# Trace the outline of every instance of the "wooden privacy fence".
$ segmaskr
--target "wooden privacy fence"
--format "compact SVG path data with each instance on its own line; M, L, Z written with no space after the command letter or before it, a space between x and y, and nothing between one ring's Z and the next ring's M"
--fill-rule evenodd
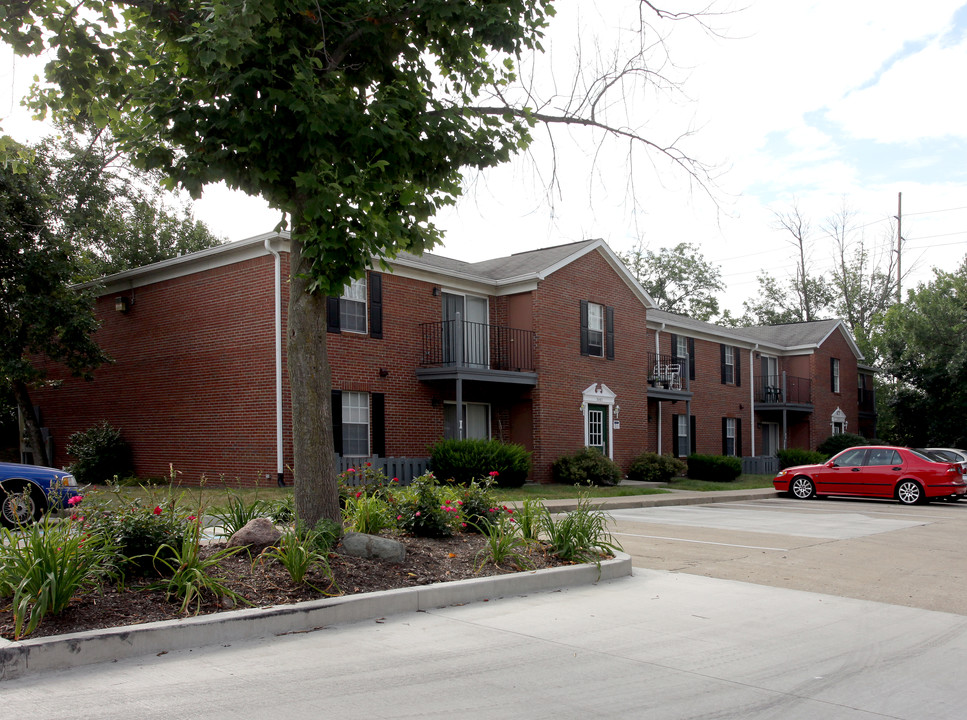
M396 478L400 485L409 485L413 479L427 472L430 458L394 457L344 457L337 455L336 460L337 471L342 474L352 468L356 470L363 468L380 471L390 480ZM348 477L347 484L355 486L360 483L353 477Z

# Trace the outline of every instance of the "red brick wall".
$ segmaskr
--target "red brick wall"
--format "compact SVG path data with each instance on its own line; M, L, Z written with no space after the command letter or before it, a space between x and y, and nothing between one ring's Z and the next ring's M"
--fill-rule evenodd
M594 251L547 277L535 292L532 316L537 333L539 383L533 392L534 452L534 481L549 482L553 460L584 446L584 418L581 409L583 391L594 383L603 383L616 393L615 403L620 407L620 428L611 432L614 459L625 469L633 457L647 448L647 409L644 389L646 385L646 309L600 254ZM614 308L615 342L615 359L582 356L580 352L580 303L582 299Z
M832 434L831 417L837 406L845 413L848 421L847 432L859 433L857 383L857 361L847 341L838 328L810 358L810 369L813 380L813 398L814 410L810 427L809 448L814 449ZM838 358L840 362L840 392L833 393L831 387L830 358Z

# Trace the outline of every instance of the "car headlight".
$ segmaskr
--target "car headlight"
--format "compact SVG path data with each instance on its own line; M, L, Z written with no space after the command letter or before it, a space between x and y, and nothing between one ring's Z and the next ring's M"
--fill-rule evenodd
M77 487L77 482L73 475L68 474L61 477L59 485L62 487Z

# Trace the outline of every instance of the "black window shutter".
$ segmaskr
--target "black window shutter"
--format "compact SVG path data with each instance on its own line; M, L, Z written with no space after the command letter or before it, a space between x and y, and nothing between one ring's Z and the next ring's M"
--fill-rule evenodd
M739 347L733 348L734 368L734 383L737 387L741 386L741 356Z
M689 357L689 380L695 380L695 338L688 338L687 342Z
M742 457L742 418L735 418L735 457Z
M671 346L671 353L673 362L678 362L681 360L678 356L678 334L670 334Z
M342 412L341 390L333 390L331 394L331 410L333 429L333 435L334 451L338 454L343 454Z
M696 425L696 416L692 415L690 417L690 422L689 455L697 452L696 447L696 440L697 436Z
M720 343L721 369L721 383L725 385L727 381L726 370L726 346Z
M728 455L728 437L727 432L728 418L722 417L722 455Z
M614 351L614 307L606 307L606 332L607 336L606 343L606 358L609 360L614 360L615 356Z
M369 314L370 338L383 339L383 314L382 307L383 303L382 294L382 277L380 273L372 272L369 275Z
M580 300L580 320L581 324L580 329L580 347L581 355L585 356L589 355L589 335L588 300Z
M681 455L679 446L678 425L678 415L672 414L672 434L673 456L678 457Z
M371 393L372 414L371 419L372 449L373 456L386 457L385 410L385 393Z
M327 331L337 333L341 332L340 323L340 310L338 297L327 296Z

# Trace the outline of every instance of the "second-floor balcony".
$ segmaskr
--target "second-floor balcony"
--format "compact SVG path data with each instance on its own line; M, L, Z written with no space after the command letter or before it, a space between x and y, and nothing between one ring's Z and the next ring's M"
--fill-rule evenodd
M536 334L532 331L457 319L421 324L422 346L421 366L416 375L423 380L455 378L459 376L466 379L523 384L536 384L537 375L535 358Z
M777 408L790 408L806 410L812 410L811 383L810 379L793 376L784 373L777 375L762 375L754 377L755 385L755 402L758 409Z
M689 358L658 353L648 352L647 357L648 396L660 399L664 398L676 400L691 398L689 374Z

